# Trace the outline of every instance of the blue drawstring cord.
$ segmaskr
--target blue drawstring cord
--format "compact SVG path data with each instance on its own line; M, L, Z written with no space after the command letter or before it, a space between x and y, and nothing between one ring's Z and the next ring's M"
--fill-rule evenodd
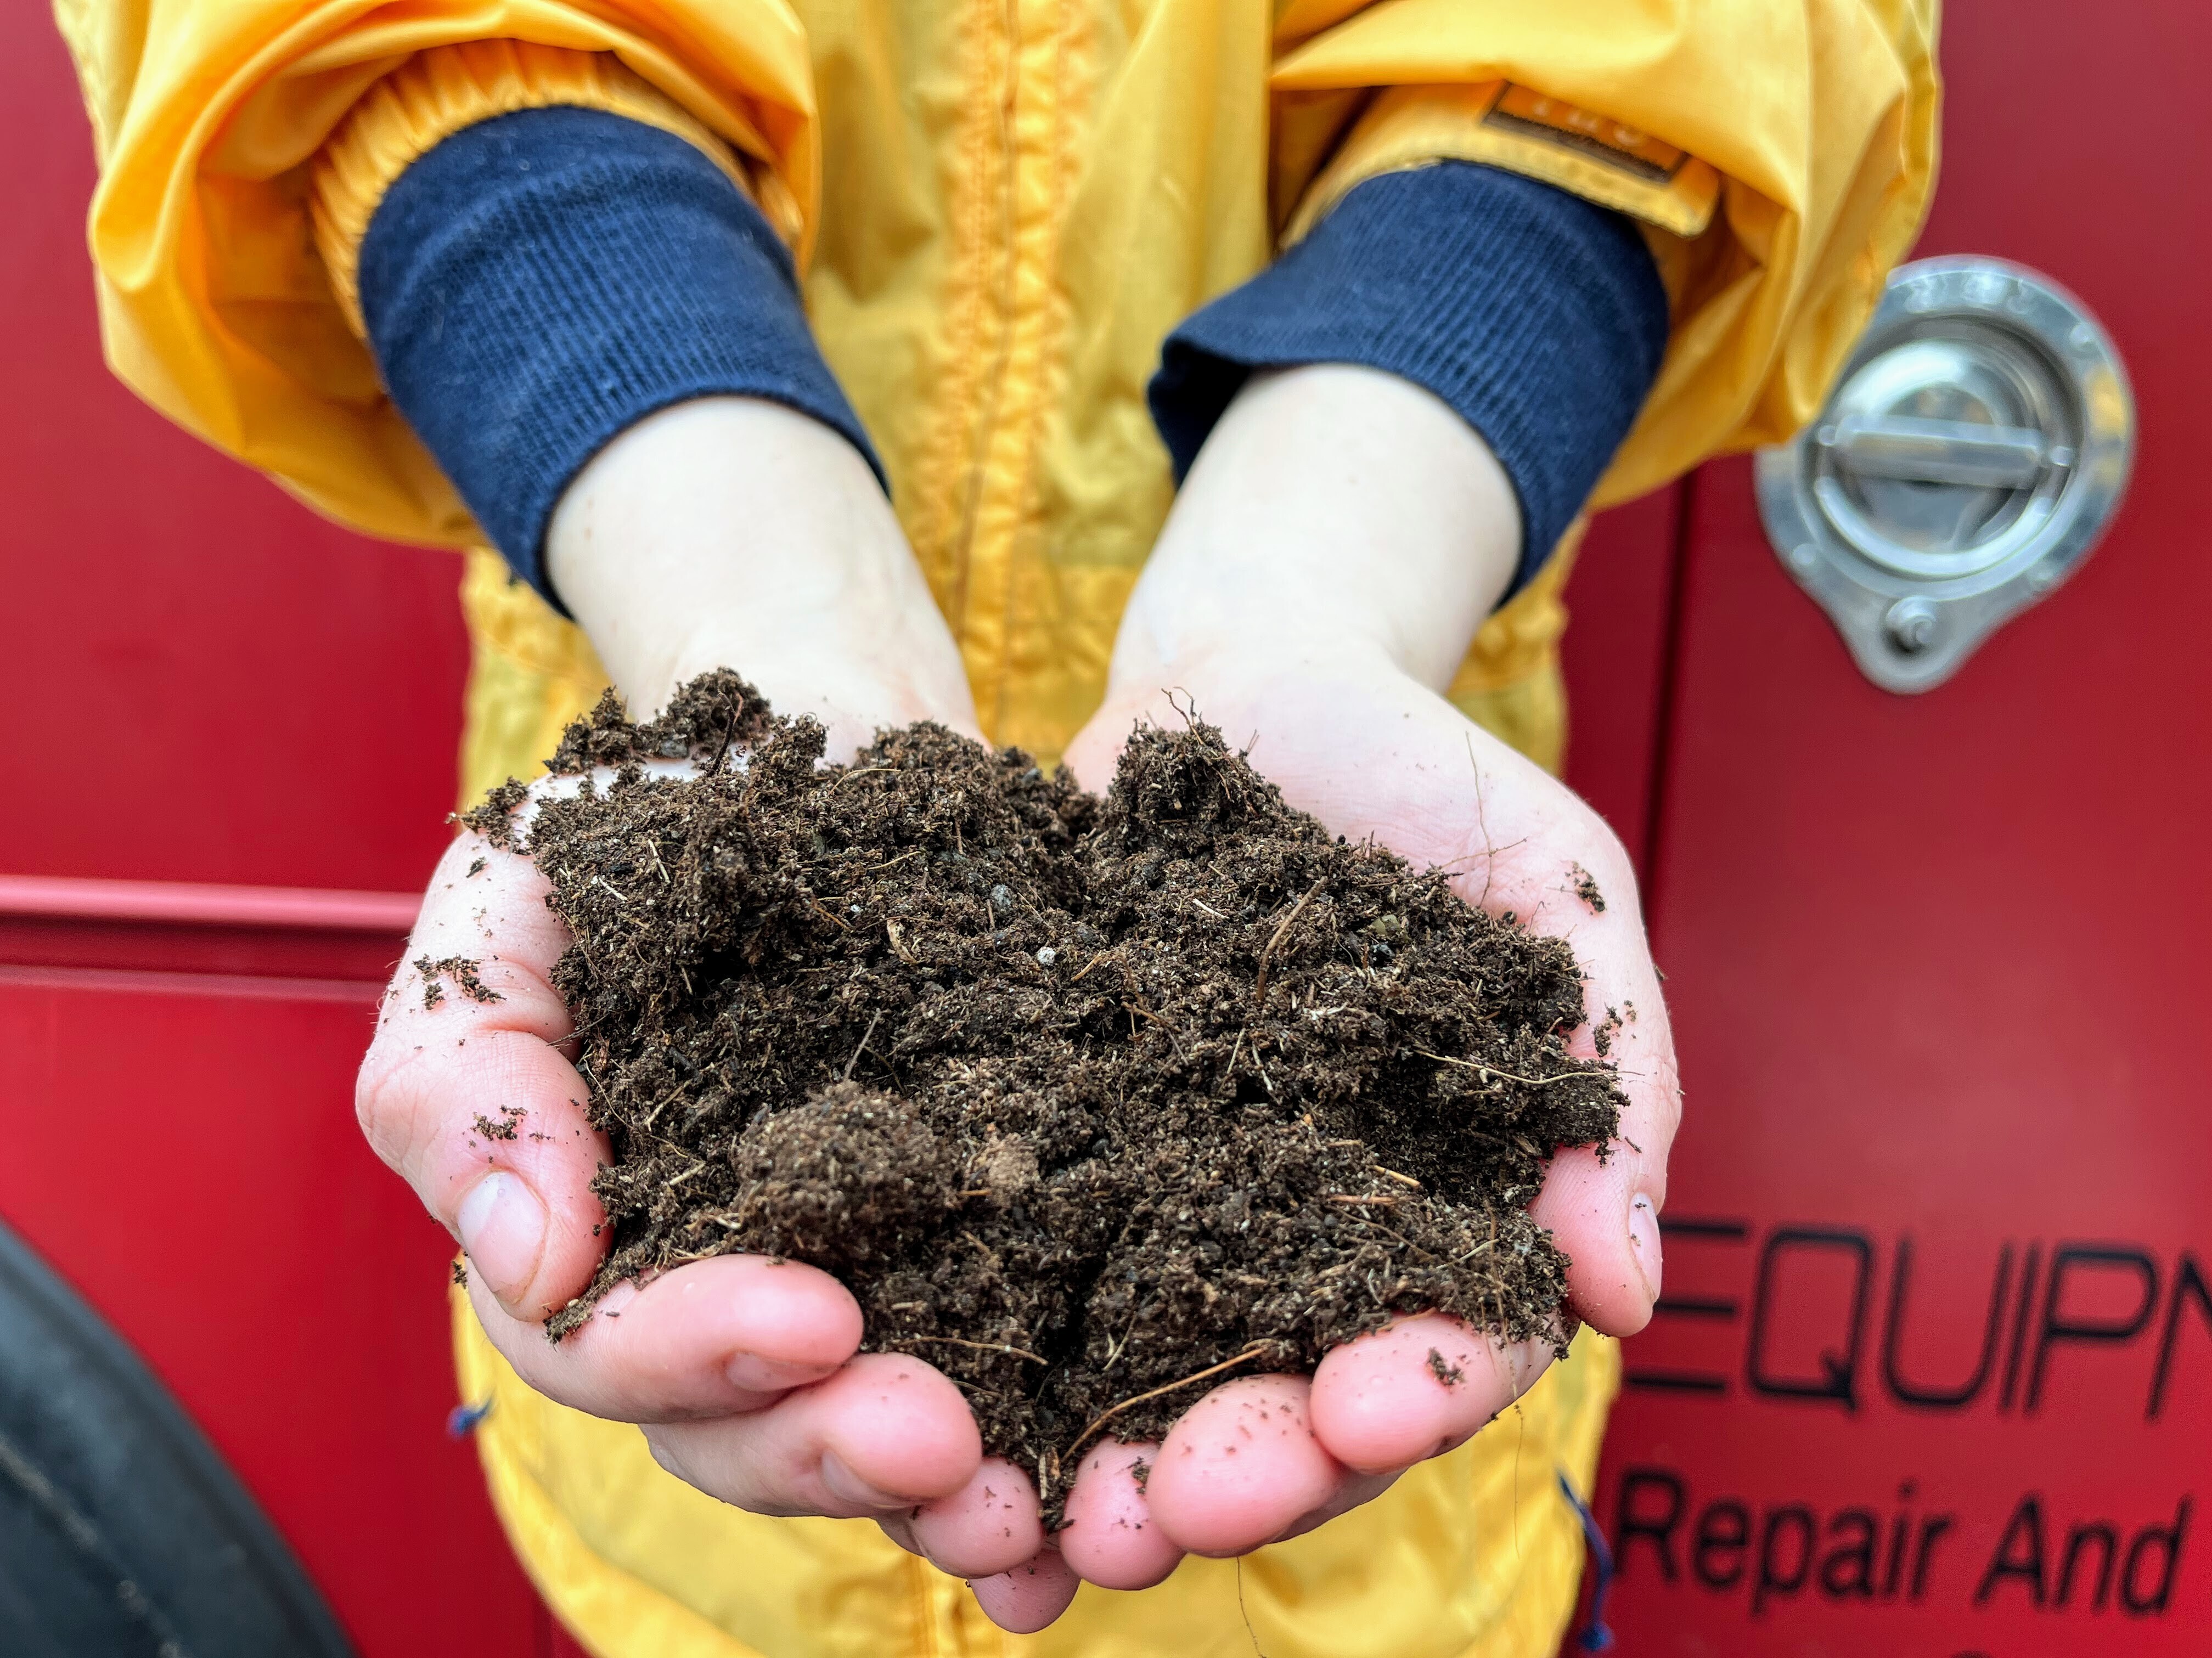
M493 1399L488 1396L479 1403L458 1405L450 1412L446 1423L446 1431L449 1437L457 1440L467 1437L492 1411Z
M1615 1570L1613 1553L1595 1519L1577 1494L1564 1470L1557 1472L1559 1487L1577 1516L1594 1562L1595 1571L1589 1621L1576 1640L1583 1651L1595 1654L1607 1651L1613 1643L1614 1636L1604 1621L1604 1609Z

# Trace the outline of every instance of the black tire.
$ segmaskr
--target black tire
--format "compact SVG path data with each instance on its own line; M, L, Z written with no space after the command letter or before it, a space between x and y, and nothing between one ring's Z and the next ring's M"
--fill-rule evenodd
M203 1435L120 1337L0 1223L0 1651L21 1658L349 1658L353 1649L296 1559Z

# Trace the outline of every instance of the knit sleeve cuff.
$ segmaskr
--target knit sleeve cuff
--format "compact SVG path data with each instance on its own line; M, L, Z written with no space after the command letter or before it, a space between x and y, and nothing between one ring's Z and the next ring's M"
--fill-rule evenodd
M1668 299L1639 231L1620 214L1547 184L1486 166L1445 161L1370 179L1350 190L1307 235L1260 275L1194 313L1169 337L1148 398L1180 479L1242 384L1256 369L1328 361L1360 364L1396 374L1436 393L1480 433L1511 481L1521 508L1524 542L1511 592L1527 584L1565 531L1633 422L1667 348Z
M550 106L500 115L447 137L407 168L383 194L362 240L357 268L361 313L387 390L511 568L559 606L544 578L542 544L547 522L570 479L612 438L653 411L698 397L732 395L769 398L811 416L848 437L883 477L864 429L811 337L786 246L727 171L689 137L599 109Z
M568 106L598 109L662 130L694 145L763 210L787 245L799 234L798 207L771 168L754 169L703 122L608 52L550 47L518 40L490 39L436 47L416 54L365 92L316 155L310 176L309 211L314 241L337 301L356 335L367 337L358 297L357 267L361 243L386 191L410 166L445 139L483 120L526 109Z

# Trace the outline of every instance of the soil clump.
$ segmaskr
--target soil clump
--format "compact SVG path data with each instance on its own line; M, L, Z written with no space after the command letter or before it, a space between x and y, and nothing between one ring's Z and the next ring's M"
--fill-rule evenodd
M526 841L574 938L554 976L574 1017L591 1114L615 1149L596 1184L614 1230L610 1258L591 1290L548 1325L557 1340L616 1283L725 1252L753 1251L815 1264L848 1284L866 1314L866 1347L921 1356L963 1388L989 1449L1030 1470L1054 1517L1079 1456L1100 1436L1158 1437L1209 1382L1263 1371L1311 1371L1326 1349L1409 1313L1438 1309L1513 1339L1566 1339L1564 1254L1525 1211L1557 1149L1611 1140L1620 1102L1611 1066L1571 1057L1565 1041L1583 1018L1582 978L1567 947L1471 908L1447 883L1376 846L1347 844L1294 810L1206 725L1137 732L1103 801L1013 750L994 752L931 724L885 732L850 766L823 766L821 727L775 715L746 683L726 671L693 682L654 722L630 724L611 695L568 730L549 769L583 779L580 793L544 804ZM469 820L507 844L521 785L509 783ZM655 775L652 763L690 761L697 775Z

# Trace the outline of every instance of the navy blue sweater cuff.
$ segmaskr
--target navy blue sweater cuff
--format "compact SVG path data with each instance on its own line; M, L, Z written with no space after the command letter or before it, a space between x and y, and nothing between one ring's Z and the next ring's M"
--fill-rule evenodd
M1514 484L1525 535L1513 591L1534 576L1582 506L1633 422L1656 374L1668 333L1668 302L1650 252L1627 218L1539 181L1473 163L1449 162L1370 179L1350 191L1307 237L1260 275L1194 313L1169 337L1148 398L1180 480L1238 389L1255 369L1328 361L1364 365L1397 374L1436 393L1480 433Z
M862 426L821 355L806 324L788 253L743 192L693 144L645 124L585 108L520 111L474 125L447 138L406 169L379 203L361 250L358 284L371 343L389 392L515 573L549 596L541 556L546 525L568 481L613 437L653 411L700 396L742 395L775 400L810 415L846 435L883 476Z

